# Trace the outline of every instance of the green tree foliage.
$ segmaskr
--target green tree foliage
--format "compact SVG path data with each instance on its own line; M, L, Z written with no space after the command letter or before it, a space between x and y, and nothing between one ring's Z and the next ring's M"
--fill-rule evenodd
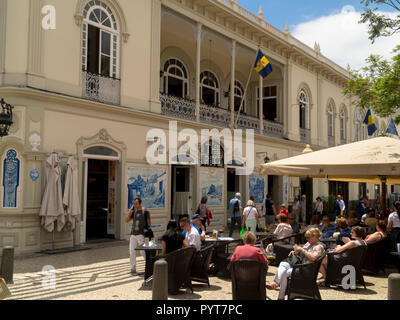
M382 7L388 6L400 12L400 0L361 0L361 4L365 4L365 12L362 13L360 23L369 23L368 28L369 38L373 43L376 38L383 36L385 37L390 36L400 31L400 14L398 14L396 18L390 18L381 13L378 12L376 5L382 5ZM375 6L372 8L370 7Z
M389 61L377 55L372 55L366 59L367 65L359 70L350 72L351 78L348 82L347 86L344 90L344 95L352 98L352 104L361 108L370 108L376 112L379 116L384 117L395 115L394 120L396 124L400 124L400 116L399 112L400 106L400 44L393 51L395 56Z

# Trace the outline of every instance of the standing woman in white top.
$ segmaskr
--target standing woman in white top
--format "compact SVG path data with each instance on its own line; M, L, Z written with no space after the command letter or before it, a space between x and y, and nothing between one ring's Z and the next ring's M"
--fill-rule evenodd
M388 220L387 231L390 232L391 246L392 251L397 251L397 247L396 244L398 241L399 236L400 232L400 212L399 214L400 208L400 201L396 201L394 204L396 211L393 212L389 215Z
M246 227L247 231L249 231L256 232L256 228L257 224L260 228L260 224L258 211L254 204L253 200L249 200L246 207L244 208L243 213L242 226L243 228L246 223Z

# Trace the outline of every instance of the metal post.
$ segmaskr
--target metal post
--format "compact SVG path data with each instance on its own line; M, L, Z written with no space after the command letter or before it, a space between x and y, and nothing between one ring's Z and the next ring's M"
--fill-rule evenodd
M166 260L164 259L159 259L161 260L157 260L154 264L154 273L152 289L152 300L168 300L168 264Z
M5 280L7 284L13 284L13 280L14 260L14 248L10 246L3 247L1 263L0 276Z

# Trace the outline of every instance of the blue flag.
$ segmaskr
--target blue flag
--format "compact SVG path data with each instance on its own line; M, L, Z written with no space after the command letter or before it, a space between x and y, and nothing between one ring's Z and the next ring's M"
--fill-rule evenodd
M369 136L373 135L376 130L377 132L377 128L374 122L370 109L367 110L366 116L363 122L364 123L368 125L368 134Z
M387 133L399 136L398 132L394 123L393 119L391 118L389 125L386 132Z
M272 71L272 66L270 62L262 52L260 49L259 49L257 53L256 62L255 60L254 68L256 72L257 72L264 78L269 75Z

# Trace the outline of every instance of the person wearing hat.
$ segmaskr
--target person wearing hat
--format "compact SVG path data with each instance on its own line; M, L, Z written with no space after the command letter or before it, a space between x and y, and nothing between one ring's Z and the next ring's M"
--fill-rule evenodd
M247 232L248 231L256 232L256 230L257 225L260 227L259 215L254 203L252 200L249 200L246 207L244 208L243 213L242 224L242 228L246 225Z
M194 214L192 218L191 225L196 228L200 235L200 239L203 241L205 240L206 232L204 226L202 222L201 217L199 214Z
M240 199L241 197L240 193L236 193L234 198L230 200L229 206L230 212L230 218L231 220L229 233L229 237L232 237L235 224L238 224L239 228L242 224L241 225L242 208Z

